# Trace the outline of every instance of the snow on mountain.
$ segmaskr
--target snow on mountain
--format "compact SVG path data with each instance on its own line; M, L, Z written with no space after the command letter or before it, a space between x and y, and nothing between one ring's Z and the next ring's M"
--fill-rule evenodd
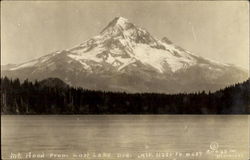
M164 64L169 64L171 71L174 72L184 67L187 67L196 64L195 58L188 53L179 49L172 44L170 44L163 40L163 41L158 40L153 37L145 30L139 27L137 27L126 19L118 17L108 24L108 26L104 28L100 35L95 37L84 43L79 46L70 49L71 54L67 55L70 57L82 63L89 60L94 61L98 63L105 62L111 65L116 68L120 71L127 66L139 61L145 65L149 65L159 72L164 74Z
M15 66L10 68L9 70L17 70L29 67L33 67L41 65L52 57L60 53L58 50L57 52L43 56L37 59L32 60L24 63L18 64L20 65L15 65Z
M176 92L202 90L200 89L210 90L217 89L231 83L247 79L247 73L232 65L219 63L193 54L180 47L173 44L169 39L165 37L160 40L153 37L150 33L128 21L127 19L120 17L116 17L96 36L70 49L59 51L53 53L28 62L16 65L3 71L5 75L20 77L26 77L32 79L39 79L46 78L50 76L56 76L69 83L91 89L97 89L141 92Z

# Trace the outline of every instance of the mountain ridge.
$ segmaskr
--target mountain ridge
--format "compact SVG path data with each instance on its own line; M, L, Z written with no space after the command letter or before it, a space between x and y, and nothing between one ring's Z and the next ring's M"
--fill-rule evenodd
M51 87L64 89L69 87L65 82L58 78L55 78L52 77L44 79L40 81L39 80L39 85L42 87Z

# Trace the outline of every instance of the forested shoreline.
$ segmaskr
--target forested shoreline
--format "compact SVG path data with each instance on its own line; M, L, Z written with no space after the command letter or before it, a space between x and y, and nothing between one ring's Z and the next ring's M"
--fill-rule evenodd
M86 90L82 88L71 87L67 85L59 79L52 79L32 82L28 80L22 82L18 79L10 79L6 77L1 78L1 114L22 114L20 115L33 114L37 115L44 114L248 114L250 110L250 80L230 86L216 92L212 93L201 92L195 93L168 94L146 93L139 93L131 94L120 92L110 92Z

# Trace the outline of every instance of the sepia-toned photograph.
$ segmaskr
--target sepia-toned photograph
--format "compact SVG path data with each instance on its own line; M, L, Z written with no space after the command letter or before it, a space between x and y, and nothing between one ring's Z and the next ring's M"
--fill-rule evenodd
M250 156L250 119L249 36L249 1L163 1L124 0L100 1L96 0L88 1L38 1L34 0L20 1L7 1L1 1L1 160L8 160L248 160Z

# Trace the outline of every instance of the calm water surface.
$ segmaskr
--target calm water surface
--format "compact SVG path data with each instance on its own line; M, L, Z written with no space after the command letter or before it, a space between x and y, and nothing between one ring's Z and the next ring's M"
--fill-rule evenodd
M248 145L249 133L248 116L184 116L148 115L101 115L95 116L91 115L61 116L10 116L5 115L1 117L1 132L2 130L1 142L2 158L11 159L16 159L10 156L20 153L22 159L24 159L27 153L30 152L35 155L45 155L45 159L58 159L49 154L58 154L58 156L67 156L60 159L148 159L185 160L205 159L210 160L218 159L222 160L244 160L248 159ZM105 154L112 154L109 158L105 157ZM94 157L100 153L102 153L101 157ZM80 157L84 155L89 154L89 157ZM40 159L36 158L26 157L28 159ZM79 157L73 157L74 154ZM191 157L187 154L193 154ZM158 156L160 152L162 156Z

